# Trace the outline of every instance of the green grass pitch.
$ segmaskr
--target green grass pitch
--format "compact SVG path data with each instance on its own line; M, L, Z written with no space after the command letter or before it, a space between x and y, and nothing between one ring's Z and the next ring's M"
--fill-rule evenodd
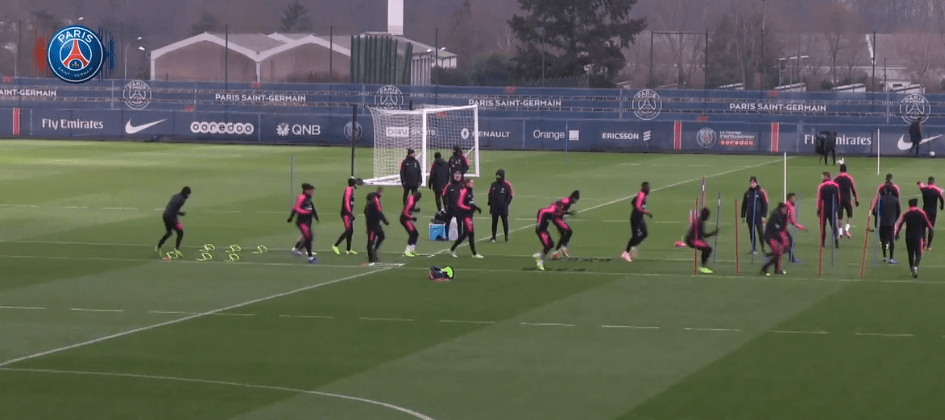
M786 264L787 276L759 277L761 257L752 258L744 224L735 255L736 202L754 174L775 204L784 195L782 157L484 151L476 195L482 207L495 170L505 168L516 195L511 207L511 242L488 243L492 223L485 214L476 216L477 246L486 259L474 260L465 246L456 260L443 252L449 244L427 241L425 228L435 206L430 190L422 190L419 252L432 257L404 258L406 235L397 222L401 199L400 187L388 187L382 201L390 224L380 266L366 267L363 215L355 221L354 256L336 255L329 248L343 229L338 214L349 167L350 149L336 148L37 141L2 141L0 153L0 419L286 419L558 419L575 420L940 419L945 407L941 386L945 372L945 258L940 243L924 257L918 280L909 275L903 241L896 250L900 265L874 264L874 239L868 244L865 278L859 278L868 203L886 172L893 173L905 199L919 195L915 182L941 173L944 164L934 159L885 159L879 176L874 158L846 159L863 198L856 212L852 239L843 239L839 250L824 249L822 275L818 278L817 226L813 198L824 166L811 157L788 157L788 189L802 194L799 217L809 230L796 233L799 264ZM535 211L579 188L570 261L547 261L547 272L536 271L531 255L541 248L532 228ZM713 228L719 191L723 196L715 275L693 275L693 250L675 248L704 177ZM319 265L308 264L288 251L299 234L286 220L290 205L289 160L295 154L295 183L312 182L321 222L314 226ZM152 249L164 231L159 209L185 184L194 190L185 208L184 258L164 262ZM631 264L618 258L629 237L630 199L643 180L651 182L649 236ZM426 279L430 265L455 267L456 279L438 284ZM370 177L371 150L359 148L356 166L361 177ZM357 189L356 210L360 215L369 186ZM203 244L215 244L211 261L199 261ZM239 245L239 261L227 261L229 245Z

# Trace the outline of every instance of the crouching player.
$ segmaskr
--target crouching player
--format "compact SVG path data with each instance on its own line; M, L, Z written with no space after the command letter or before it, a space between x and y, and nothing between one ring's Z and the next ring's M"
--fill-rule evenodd
M768 267L775 266L775 274L787 274L782 269L782 258L789 245L787 226L789 222L789 216L790 208L785 203L779 203L775 209L768 218L764 234L764 238L771 252L771 259L762 266L761 271L762 275L771 276L768 272Z
M575 215L570 211L570 207L579 200L580 194L578 190L575 190L567 197L553 203L556 209L553 221L560 235L555 251L552 255L552 259L557 259L559 254L565 258L569 258L568 247L569 242L572 235L573 231L567 223L563 219L565 215Z
M554 218L555 217L556 205L552 204L550 206L540 209L537 214L536 232L543 247L541 251L533 255L536 260L536 263L539 270L544 270L544 261L546 256L554 246L554 244L548 231L549 226Z
M701 267L698 269L705 274L711 274L714 272L706 266L709 258L712 252L712 247L708 245L705 239L718 234L718 229L708 233L705 232L705 224L710 216L710 210L704 207L698 216L693 219L687 232L685 244L689 247L701 251Z
M408 242L405 251L405 256L410 257L415 257L416 255L415 250L419 234L414 224L417 219L413 214L415 212L419 212L420 208L416 206L421 197L421 192L417 191L407 198L406 203L400 216L400 222L407 232L408 236Z

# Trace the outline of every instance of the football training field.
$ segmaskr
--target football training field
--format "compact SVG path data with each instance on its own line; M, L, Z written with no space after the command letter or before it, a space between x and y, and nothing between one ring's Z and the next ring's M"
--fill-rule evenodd
M798 264L786 263L787 276L759 276L763 256L752 258L746 225L740 223L736 255L736 208L753 174L775 205L783 196L783 157L570 153L483 151L475 202L487 210L475 218L478 250L486 259L473 259L466 245L450 258L447 243L429 241L425 232L435 206L429 189L420 201L418 258L403 257L407 235L397 221L401 208L401 188L388 186L382 201L389 221L380 265L366 267L363 208L369 185L357 188L354 248L360 255L335 255L330 248L343 229L338 210L350 168L350 149L332 148L81 142L1 141L0 156L0 419L193 419L358 419L514 420L941 419L945 409L945 235L925 255L916 280L908 272L904 241L897 241L895 266L874 257L875 236L867 246L865 277L860 279L868 205L887 171L902 188L902 203L920 194L915 182L936 174L945 183L945 164L935 159L883 159L882 175L876 175L876 159L847 159L860 193L851 240L844 238L838 250L824 249L822 275L818 278L818 230L814 196L824 166L811 157L788 157L788 190L800 193L799 220L809 230L796 233ZM574 229L569 260L548 261L539 272L531 255L541 248L533 227L536 211L577 189L582 197L566 220ZM693 275L693 250L672 247L683 234L703 177L714 230L719 191L722 197L715 275ZM289 253L299 233L287 220L290 207L289 160L295 154L295 195L303 181L315 184L314 202L321 220L314 227L318 265ZM194 190L185 206L183 258L163 261L153 250L164 229L160 211L185 184ZM497 168L505 168L515 193L510 216L511 242L492 242L485 194ZM619 258L629 238L630 199L645 180L651 182L649 234L632 264ZM431 265L454 267L455 280L437 283L426 278ZM356 165L359 177L371 178L371 149L359 149Z

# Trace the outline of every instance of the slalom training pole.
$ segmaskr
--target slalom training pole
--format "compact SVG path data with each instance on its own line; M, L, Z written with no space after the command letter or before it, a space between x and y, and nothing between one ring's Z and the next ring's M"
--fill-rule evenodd
M718 231L720 222L721 206L722 193L723 192L719 191L718 198L717 217L716 228ZM717 263L718 251L718 240L720 235L716 234L715 236L714 247L715 251L713 254L713 263Z
M821 241L818 241L818 278L821 278L823 258L823 248L825 241L825 216L824 218L821 211L821 215L819 215L819 223L822 236Z
M738 229L739 221L739 212L738 201L736 198L734 207L735 213L735 230L734 228L735 236L735 261L736 275L740 274L739 273L739 251L738 247L739 241Z
M754 194L753 200L753 204L751 217L749 225L751 241L751 264L753 265L755 262L755 254L757 251L757 246L756 229L755 225L756 221L757 205L757 193Z
M701 222L701 218L698 210L693 212L693 217L692 224L694 228ZM694 259L693 274L696 275L698 266L698 249L694 248ZM698 198L695 203L697 209L699 203ZM698 234L695 232L693 232L693 236L696 236Z
M880 157L881 155L880 150L881 144L880 137L881 133L879 127L877 130L877 136L876 140L877 148L877 175L880 175Z
M860 274L859 278L862 279L864 278L866 258L867 251L868 247L869 237L870 237L869 232L869 225L872 220L872 214L869 212L868 217L867 225L865 229L864 239L864 243L862 257L861 261Z
M800 220L799 212L800 208L801 198L801 193L796 194L797 199L797 203L795 206L794 211L795 219ZM795 238L791 244L790 253L792 257L795 255L795 246L797 241L798 231L799 231L795 226L793 229ZM791 258L792 265L794 262L794 258Z
M881 219L882 210L881 205L881 201L877 200L875 209L877 210L877 217L876 221L877 227L877 240L874 244L873 255L873 265L875 268L878 264L878 247L882 247L881 238L878 226ZM870 216L872 215L872 211L870 211ZM867 229L869 228L867 225Z
M705 183L705 179L703 176L702 180L701 189L700 201L699 210L701 210L702 209L700 208L705 206L705 189L706 185Z
M787 200L787 159L786 152L784 152L783 169L783 201L786 202Z
M834 244L838 243L839 239L837 235L837 230L836 203L836 198L833 199L831 205L831 213L832 229L831 233ZM831 266L835 266L835 252L836 246L831 246Z
M294 191L294 154L291 154L290 159L290 178L289 182L290 188L290 206L294 205L294 195L293 197Z

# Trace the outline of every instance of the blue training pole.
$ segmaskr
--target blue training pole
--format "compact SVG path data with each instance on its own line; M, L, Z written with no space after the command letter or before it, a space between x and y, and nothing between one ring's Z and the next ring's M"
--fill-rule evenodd
M877 198L876 207L876 225L877 239L874 244L873 261L873 265L875 268L878 264L878 247L882 247L880 230L882 210L881 205L881 201Z
M837 237L837 219L836 208L837 200L835 196L831 203L831 218L832 224L831 229L832 241L836 244L839 240ZM831 246L831 265L834 266L835 264L835 254L836 246Z
M752 202L752 213L749 226L751 238L752 246L752 264L756 263L755 262L755 256L757 248L756 228L757 206L757 192L754 192Z
M795 245L797 241L797 236L798 229L795 227L792 228L794 233L790 251L791 262L794 263L796 258L794 258L795 254ZM797 203L794 208L794 213L796 220L800 220L799 211L800 210L801 194L797 192Z
M719 229L721 209L722 192L720 191L718 195L718 201L717 216L716 229ZM717 263L718 251L718 240L720 235L716 233L715 237L714 244L713 263Z

